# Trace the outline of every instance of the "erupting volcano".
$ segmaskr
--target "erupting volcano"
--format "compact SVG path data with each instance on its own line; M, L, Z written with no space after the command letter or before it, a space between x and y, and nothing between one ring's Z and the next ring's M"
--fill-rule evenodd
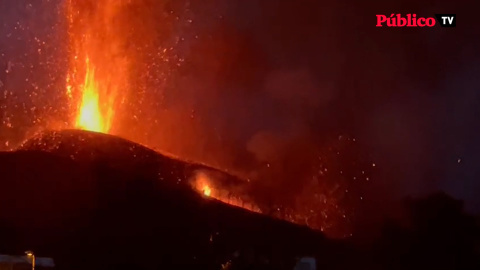
M66 10L68 21L70 52L69 73L67 79L66 93L71 103L72 128L108 134L116 133L111 129L118 123L116 111L122 111L122 106L129 93L128 80L131 76L129 63L134 62L134 54L130 54L125 49L128 43L129 32L122 28L122 13L128 8L129 1L108 0L104 1L88 2L77 0L68 0ZM198 179L194 179L191 186L206 197L215 199L256 212L260 212L259 208L250 204L246 205L244 201L236 197L231 197L230 193L213 187L214 183L204 174L198 174Z
M189 164L203 164L209 173L197 170L183 181L206 201L217 201L320 230L330 235L341 236L349 235L350 218L353 212L342 203L353 197L360 198L350 187L350 182L369 178L355 154L344 153L345 145L355 140L330 138L328 142L313 142L313 136L303 136L303 129L284 138L262 126L246 132L242 123L235 127L219 117L232 100L257 99L257 94L231 95L205 89L217 86L225 93L231 87L223 82L231 80L231 85L244 84L243 80L235 80L231 74L221 72L222 53L216 54L217 48L240 47L225 51L225 55L234 54L244 49L234 33L230 45L229 36L219 33L213 41L204 37L195 38L179 24L190 19L181 17L189 7L175 6L172 1L126 0L67 0L62 2L61 25L58 35L67 64L58 59L58 70L45 72L59 73L53 92L61 98L47 99L41 110L36 110L37 104L32 100L34 108L28 111L35 116L35 125L30 134L20 135L14 145L5 143L9 150L17 150L19 143L22 150L46 150L78 161L96 156L99 162L116 162L124 165L141 163L137 143L151 151L148 158L143 159L150 169L150 160L168 160L152 156L165 156ZM192 70L200 71L199 89L190 83ZM271 89L260 95L282 103ZM250 113L239 107L238 114L248 119ZM172 165L171 170L181 177L185 174ZM260 73L254 80L262 81L268 75ZM192 38L188 42L180 43L184 35ZM119 136L129 142L116 143ZM300 116L287 121L302 121ZM278 87L276 83L267 85L273 88ZM16 110L10 114L22 115ZM8 131L13 124L7 122ZM303 75L294 73L293 78ZM89 150L82 153L82 147ZM210 71L203 73L204 67ZM159 176L149 175L152 179Z
M132 56L125 52L125 47L128 42L129 32L121 28L121 13L128 7L129 1L107 0L87 3L79 0L68 0L66 10L68 21L70 52L69 73L67 79L66 93L71 103L72 127L78 129L108 134L112 134L112 128L116 122L116 111L122 110L121 106L129 93L128 82L130 68L129 63L133 61ZM221 194L228 193L212 188L213 182L204 174L198 174L198 179L192 180L192 188L207 197L215 199L256 212L261 211L252 205L248 206L242 199Z

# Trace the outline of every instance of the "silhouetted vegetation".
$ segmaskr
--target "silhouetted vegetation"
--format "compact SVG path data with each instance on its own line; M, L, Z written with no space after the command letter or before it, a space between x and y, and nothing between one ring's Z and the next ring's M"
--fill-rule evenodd
M378 241L373 255L384 269L479 269L480 265L479 239L480 229L474 217L464 213L462 202L454 199L443 193L437 193L424 198L406 200L405 205L407 212L407 219L405 223L391 220L385 223L382 235Z

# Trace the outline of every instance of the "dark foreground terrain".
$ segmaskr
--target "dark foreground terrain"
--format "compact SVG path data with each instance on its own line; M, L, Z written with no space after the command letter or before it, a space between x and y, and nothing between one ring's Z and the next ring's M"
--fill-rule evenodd
M222 186L233 188L243 184L239 179L208 167L164 156L134 143L107 135L76 131L63 131L43 134L27 142L17 152L0 152L0 254L21 254L29 248L39 256L54 257L58 269L220 269L230 263L230 269L293 269L298 257L311 256L317 257L317 269L480 269L479 226L475 219L463 212L462 203L442 194L436 194L424 199L410 200L405 203L406 219L402 223L395 221L387 222L377 238L364 245L348 240L331 240L313 230L225 204L203 196L188 184L198 170L214 172Z
M221 265L231 261L232 267L253 266L277 269L293 269L297 258L304 256L320 256L325 259L318 263L321 268L338 264L340 257L345 255L341 244L327 239L321 234L306 228L234 207L201 195L185 183L197 169L213 169L163 156L140 146L111 136L75 131L68 131L59 133L47 133L26 143L20 151L0 153L0 253L21 254L26 249L34 250L40 256L55 257L58 269L163 269L188 265L190 269L221 269Z

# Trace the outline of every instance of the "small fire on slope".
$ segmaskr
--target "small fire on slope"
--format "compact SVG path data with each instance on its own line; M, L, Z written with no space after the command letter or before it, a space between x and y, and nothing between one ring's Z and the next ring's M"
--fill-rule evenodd
M243 208L253 212L262 213L258 206L250 202L246 199L241 197L240 194L235 194L230 190L223 188L222 189L220 184L205 173L201 172L197 172L194 178L190 182L194 190L195 190L204 196L208 198L215 199L231 205Z
M211 188L207 185L206 184L203 188L203 194L208 197L212 196L211 195Z

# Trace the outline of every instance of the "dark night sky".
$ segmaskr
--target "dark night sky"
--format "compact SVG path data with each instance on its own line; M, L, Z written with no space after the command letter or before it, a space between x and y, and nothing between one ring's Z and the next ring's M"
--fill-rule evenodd
M480 144L477 139L480 128L480 77L480 64L478 22L471 13L473 1L392 1L378 5L378 1L282 1L278 0L242 1L211 0L191 2L192 27L183 33L185 40L182 48L187 66L176 83L178 88L171 98L178 104L179 100L192 105L219 137L233 136L240 146L231 153L242 156L247 151L259 156L264 149L252 149L252 140L263 132L270 132L283 141L305 138L314 146L342 134L347 134L357 139L363 151L369 155L377 166L375 178L368 191L375 200L395 199L411 194L422 194L440 189L465 200L470 210L480 211L480 199L476 196L480 188ZM375 28L375 14L407 13L430 16L436 13L457 13L458 21L456 28ZM18 11L9 13L8 4L28 1L0 0L0 51L7 52L2 61L17 58L21 50L30 51L27 47L19 49L18 44L27 45L26 41L13 43L11 38L7 36L16 22L33 20L32 13ZM41 37L51 22L47 15L30 29ZM36 6L38 15L47 13ZM29 33L16 34L19 38Z
M326 103L335 104L327 117L321 109L316 125L321 126L327 124L329 130L346 130L357 137L374 157L379 169L378 188L399 195L424 193L437 189L445 189L450 193L466 200L470 209L480 210L480 204L477 195L480 190L480 145L476 137L480 129L480 82L478 76L480 61L477 48L480 44L477 33L478 23L468 11L470 5L466 2L438 1L392 1L387 4L379 5L363 1L358 3L314 1L263 1L259 4L248 1L240 7L230 8L230 14L240 27L252 31L270 54L277 66L309 70L318 87L314 98L327 99ZM436 13L456 13L460 19L457 29L398 29L374 27L375 14L400 13L416 13L420 16L431 16ZM265 13L256 11L260 7ZM322 121L326 117L331 119Z
M366 152L370 153L378 166L375 186L371 188L376 194L383 193L381 198L423 194L441 189L465 200L469 209L479 211L480 206L477 193L480 188L479 174L480 148L476 135L480 129L480 95L478 91L480 84L477 74L480 68L479 55L476 49L480 44L476 30L479 23L470 15L468 2L436 1L393 1L379 5L375 2L334 1L232 1L224 7L225 15L223 20L250 38L267 59L269 72L265 76L278 81L282 86L282 97L291 100L301 97L312 100L313 109L302 113L292 126L307 125L309 131L320 141L333 134L346 132L358 138ZM459 20L457 28L410 29L378 28L374 27L376 14L407 13L416 13L420 16L432 16L436 13L457 13ZM250 106L258 116L250 125L255 126L259 120L273 129L284 123L291 124L284 118L275 116L276 111L261 100L248 101L259 106ZM233 108L230 102L224 107Z

